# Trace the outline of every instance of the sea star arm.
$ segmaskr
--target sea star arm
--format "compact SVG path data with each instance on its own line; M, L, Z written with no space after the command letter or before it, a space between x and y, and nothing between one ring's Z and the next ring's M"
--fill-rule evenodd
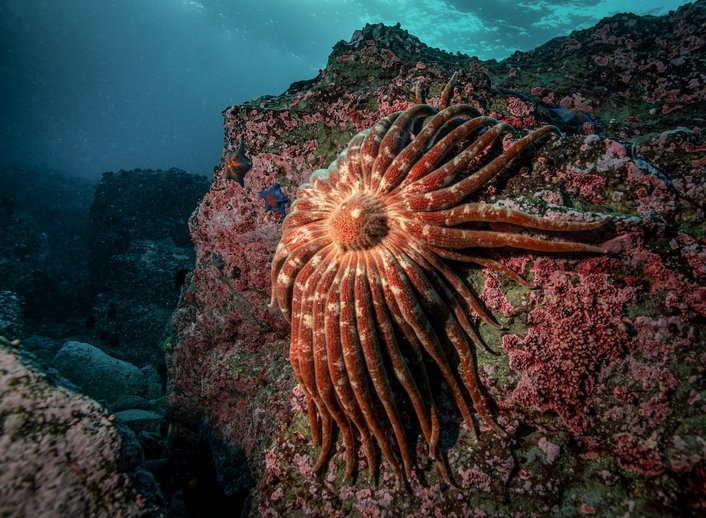
M320 221L328 217L330 210L317 210L313 208L309 209L305 208L300 208L299 210L290 212L285 219L286 220L283 225L283 229L288 228L295 228L310 224L316 221Z
M368 263L366 254L360 254L356 271L354 290L358 333L367 371L378 398L381 403L393 431L403 463L405 473L408 479L411 475L411 459L403 425L381 354L383 346L380 342L383 338L378 334L374 325L375 321L374 311L371 302L372 298L368 281Z
M388 182L395 188L391 190L385 184L385 191L389 190L391 194L396 193L429 173L448 153L451 148L472 133L486 126L497 126L497 121L491 117L477 117L459 124L453 123L452 117L469 114L474 108L468 105L455 105L437 114L414 140L400 154L390 166L386 176L394 174L394 178ZM456 170L463 169L470 159L468 153L459 157L459 161L464 161ZM448 132L442 137L437 139L442 130ZM453 160L454 165L459 162ZM452 123L456 126L451 128ZM457 106L462 107L457 110Z
M374 480L377 466L376 452L372 440L369 429L356 401L345 364L341 338L341 283L344 272L350 262L349 257L343 257L340 263L338 271L326 296L326 312L324 318L325 338L326 342L328 367L330 377L339 402L344 411L358 431L368 463L370 481ZM347 458L355 455L355 450L346 451Z
M428 155L427 147L435 141L442 128L446 128L447 123L455 117L478 116L479 112L471 105L455 105L435 115L415 137L413 141L398 153L388 166L377 188L377 192L383 194L396 190L401 182L407 182L408 173L413 166L418 163L421 157ZM450 139L444 138L445 143L449 143ZM494 121L495 119L485 118Z
M467 323L464 313L454 312L447 302L454 300L448 285L437 276L430 281L428 275L435 275L433 269L420 254L408 261L406 257L400 257L400 263L405 265L405 272L416 290L420 295L419 300L427 314L433 314L442 324L444 328L444 333L448 338L461 362L461 372L465 387L470 395L475 410L487 425L501 435L506 435L492 418L486 404L479 393L475 362L463 329L459 317ZM468 335L472 340L477 338L475 332ZM398 254L404 254L403 250L397 249Z
M452 483L446 460L443 456L438 446L440 431L439 413L433 396L423 352L423 347L416 333L403 317L396 299L389 297L389 293L385 293L387 306L408 347L405 351L406 358L419 380L419 385L424 402L429 409L430 431L427 440L430 455L435 458L440 475L446 482ZM379 257L375 256L376 270L381 271ZM383 285L386 289L390 285L383 282Z
M389 442L388 436L376 414L375 407L365 370L363 354L361 349L360 338L357 332L357 321L354 289L356 272L359 267L357 255L353 255L350 264L343 274L340 286L341 318L340 332L341 336L341 344L345 366L357 404L383 455L398 480L403 480L402 472Z
M366 183L366 188L379 188L380 183L385 173L407 143L410 134L416 122L438 112L435 109L428 105L423 104L414 106L403 112L395 121L384 135L379 143L379 147L376 151L370 178L370 183Z
M275 291L276 299L281 310L286 319L290 322L291 316L291 310L292 296L295 280L302 268L310 262L316 253L331 243L329 237L324 237L315 239L301 245L295 249L288 255L277 276Z
M293 229L284 236L276 248L271 269L272 294L271 305L277 300L277 291L280 272L287 261L291 253L301 246L309 244L312 240L324 238L328 235L319 225L311 224L306 226Z
M433 147L429 151L412 169L408 178L393 195L390 200L390 204L398 204L410 211L433 210L427 207L427 201L435 197L440 200L443 193L449 193L443 188L450 184L460 172L466 169L472 161L481 155L487 153L501 135L514 131L510 125L504 124L495 124L455 157L436 169L433 169L447 152L448 146L456 137L461 138L486 125L491 123L492 119L488 117L479 117L466 123L453 131ZM453 184L448 190L455 189L457 184Z
M407 269L406 259L399 260L389 248L385 248L386 276L394 289L393 294L404 319L413 329L424 349L434 361L451 391L453 398L469 428L475 435L475 427L467 401L452 369L437 334L412 287L412 281L409 276L411 272Z
M382 282L382 275L378 268L375 256L371 256L367 261L371 280L370 285L372 306L374 310L383 343L390 359L395 376L405 390L411 402L420 424L424 436L430 446L432 437L430 416L425 404L424 399L411 371L400 350L395 334L386 300L383 293Z
M421 224L415 220L406 225L406 229L418 238L422 239L434 246L452 249L477 248L494 248L505 247L544 252L575 252L606 253L605 249L596 246L583 243L564 241L556 241L536 238L523 234L482 230L469 230Z
M352 454L354 450L354 436L348 419L340 406L335 394L328 367L327 350L325 336L325 325L326 297L332 285L337 274L336 263L331 260L316 286L311 310L312 318L312 329L311 334L315 383L315 387L328 414L335 422L341 432L346 450L346 478L351 476L354 465ZM320 455L314 467L314 472L319 472L326 466L333 445L331 425L324 420L322 424L322 446Z
M455 71L445 86L440 96L440 109L443 109L449 106L451 99L453 95L454 89L455 84L458 78L458 71Z
M521 285L530 288L536 288L533 284L527 281L513 270L500 262L488 258L475 255L469 255L460 253L453 250L449 250L433 246L428 246L434 253L446 259L462 262L470 262L493 270L502 274Z
M439 437L438 412L433 398L428 375L422 352L423 348L416 333L405 319L396 301L397 294L393 294L393 289L385 273L387 267L380 254L375 254L373 258L379 284L383 291L385 304L393 321L400 330L410 350L405 351L412 368L419 376L422 396L429 410L429 416L430 430L427 439L431 450L435 450Z
M492 179L505 169L524 149L538 140L552 133L558 133L558 129L553 126L544 126L515 142L500 155L471 175L450 186L424 193L419 193L412 196L406 204L408 209L412 211L429 211L449 208L459 204L465 198L477 189ZM502 125L498 125L489 131L492 131Z
M420 220L435 225L454 226L469 222L500 222L547 231L580 231L593 230L601 227L609 222L610 218L604 218L592 221L579 221L551 220L504 207L483 203L468 203L450 209L430 212L423 212L416 215Z
M330 417L316 387L312 332L313 325L312 318L314 291L325 270L326 260L333 252L332 247L328 247L319 251L312 259L305 264L296 277L292 295L292 313L295 317L292 321L291 331L292 337L292 350L289 355L295 358L301 379L300 383L307 397L307 402L310 408L309 412L310 424L315 445L322 444L322 449L326 449L331 438ZM321 420L321 427L322 435L319 434L319 425L317 421L317 415ZM310 399L314 404L315 409L311 409Z
M362 187L363 183L363 176L361 156L363 144L370 130L366 130L356 135L342 155L339 167L329 166L331 176L335 175L334 180L341 190L341 195L344 196Z
M466 308L469 313L478 315L482 320L496 329L500 329L501 327L486 310L461 279L447 267L446 267L431 254L425 253L423 247L416 246L416 240L406 239L398 232L393 232L390 236L397 244L407 243L413 247L415 257L430 263L442 274L463 302Z
M382 140L388 132L395 121L404 112L394 112L377 122L366 136L361 148L360 155L363 184L363 188L370 189L373 166L380 149Z

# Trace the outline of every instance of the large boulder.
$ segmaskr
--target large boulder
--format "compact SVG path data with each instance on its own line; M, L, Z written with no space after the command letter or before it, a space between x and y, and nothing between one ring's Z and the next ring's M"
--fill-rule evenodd
M124 396L130 395L145 396L147 392L147 380L144 372L132 364L109 356L100 349L90 344L68 340L57 353L53 360L52 365L60 374L80 388L83 393L96 400L111 403Z
M134 408L126 410L122 410L115 413L115 416L118 421L126 425L136 432L145 432L158 433L164 417L155 412Z
M115 427L114 420L98 403L61 388L55 387L41 374L22 364L16 353L0 345L0 516L166 516L160 492L152 477L144 468L141 450L136 441L125 440Z
M90 211L91 228L90 236L93 271L99 284L108 272L104 269L105 263L111 256L126 252L133 240L159 240L170 238L177 246L189 248L188 230L185 224L198 201L208 187L206 178L173 168L169 170L135 170L104 173L96 191Z
M266 516L297 514L320 516L375 515L467 516L472 515L689 515L704 507L704 420L706 341L706 250L704 220L706 154L703 131L705 93L699 72L706 63L706 43L700 35L706 19L706 2L698 1L664 17L614 16L589 29L496 64L431 50L398 27L369 26L335 47L327 66L314 80L295 84L281 96L258 99L224 111L226 141L223 160L190 223L198 261L184 288L167 347L174 437L197 432L211 446L222 488L229 495L250 491L253 512ZM479 332L492 351L476 350L479 379L510 439L503 440L487 429L475 439L452 408L439 380L443 446L457 486L444 484L424 450L418 429L409 426L410 442L417 444L415 472L407 488L398 488L387 465L375 484L362 474L343 482L343 448L337 448L325 475L313 474L318 448L313 447L306 416L306 402L289 365L289 326L270 306L270 263L281 231L282 214L267 210L260 193L277 183L290 199L314 170L331 162L354 134L389 114L413 105L415 85L421 84L429 103L436 106L442 89L454 69L462 71L453 98L522 130L548 123L562 124L564 137L533 150L534 161L524 160L473 195L472 201L498 203L549 218L587 212L611 218L612 228L592 236L611 250L606 256L499 252L493 257L532 280L538 289L526 288L488 269L457 270L506 329L479 324ZM253 164L242 184L230 179L229 162L242 141ZM569 72L585 65L610 69L577 85ZM673 75L668 80L647 70Z
M94 341L111 354L141 366L146 365L159 366L163 364L163 353L160 344L164 337L167 324L178 300L179 280L193 265L193 249L175 246L170 237L162 240L134 240L125 252L113 254L104 264L104 281L102 289L95 297L90 319L90 328Z

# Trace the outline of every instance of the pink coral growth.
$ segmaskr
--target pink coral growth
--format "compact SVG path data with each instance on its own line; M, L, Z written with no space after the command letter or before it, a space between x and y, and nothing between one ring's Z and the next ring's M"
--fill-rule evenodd
M660 454L655 448L648 445L638 437L632 434L624 432L616 434L612 437L614 451L618 457L620 465L626 469L645 475L658 475L664 470L664 466L660 459Z
M603 177L593 174L588 173L572 166L568 166L565 171L561 171L557 172L557 177L562 178L566 178L567 181L565 185L566 190L572 194L576 194L590 202L598 203L604 200L602 192L605 190L606 181Z
M554 443L550 441L545 437L541 437L538 442L538 446L542 451L545 455L547 464L553 464L555 460L556 460L560 453L560 447Z
M489 309L495 312L499 312L505 315L509 315L516 314L517 312L501 288L500 277L498 273L488 270L486 273L486 279L481 297Z
M528 316L529 332L522 341L515 335L505 335L502 346L509 352L511 367L519 372L521 377L511 396L511 401L523 405L533 405L556 412L571 430L584 433L591 428L589 410L597 369L603 361L620 357L627 350L628 336L623 317L625 306L635 300L635 290L629 287L619 288L612 284L609 275L601 271L607 258L586 258L578 275L568 274L566 261L555 261L545 258L539 258L532 269L536 284L543 288L541 292L533 292L530 297L535 307Z
M535 116L534 106L523 101L516 97L510 97L507 101L506 109L508 114L499 114L500 117L506 122L512 125L518 129L535 127L537 123Z

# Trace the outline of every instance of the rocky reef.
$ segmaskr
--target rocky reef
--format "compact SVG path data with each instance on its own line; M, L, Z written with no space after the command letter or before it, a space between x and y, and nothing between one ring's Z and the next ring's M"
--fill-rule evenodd
M89 242L93 297L92 309L88 324L91 338L116 356L136 364L163 365L163 355L161 345L165 332L165 327L175 306L184 277L193 264L194 256L186 222L208 186L207 178L174 168L169 170L136 170L105 173L98 186L90 210Z
M120 430L115 417L110 415L96 402L55 385L53 380L26 366L19 358L17 350L6 343L0 343L0 463L0 514L6 516L164 516L163 498L153 476L145 470L143 452L133 433L126 429Z
M208 186L208 179L175 169L164 171L142 170L105 173L97 188L94 183L50 171L11 169L0 171L0 384L3 393L0 411L0 515L155 516L187 514L184 494L191 467L168 456L163 338L187 271L193 266L194 255L186 221Z
M431 49L399 27L368 26L334 48L327 65L314 80L295 83L281 96L262 98L225 110L225 142L221 164L189 225L196 250L196 266L183 287L167 355L174 437L198 435L207 442L216 461L218 480L226 494L248 498L245 511L271 516L298 512L318 516L378 515L477 516L525 514L681 516L703 512L705 487L706 363L706 246L704 242L706 70L706 1L697 1L663 17L618 15L533 50L496 63ZM375 484L360 475L353 483L343 482L343 457L340 446L325 476L311 474L317 450L311 446L303 397L288 363L289 326L269 304L271 258L280 233L282 214L268 210L259 193L277 184L290 199L313 170L326 166L358 131L414 102L415 85L420 84L432 106L454 70L461 72L454 98L521 130L547 123L559 124L565 135L537 150L533 160L521 162L475 197L541 215L565 215L573 210L610 216L613 227L597 236L611 252L605 256L571 256L518 253L498 255L498 259L533 281L538 289L527 289L489 270L471 269L464 274L508 332L480 324L482 338L500 355L478 350L479 375L511 437L504 441L486 429L475 442L452 410L445 415L442 441L457 485L441 482L432 462L419 452L415 478L407 489L398 489L387 467ZM229 180L227 162L242 142L252 165L241 183Z

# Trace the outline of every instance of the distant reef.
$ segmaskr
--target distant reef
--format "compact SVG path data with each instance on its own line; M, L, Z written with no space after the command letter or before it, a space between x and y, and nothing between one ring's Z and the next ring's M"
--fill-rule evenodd
M208 179L179 169L106 172L99 183L39 169L14 168L0 171L0 390L2 394L0 447L0 515L162 516L184 514L182 468L174 465L168 456L164 356L165 333L186 275L194 264L194 250L189 237L188 219L209 186ZM193 461L186 470L195 470Z
M117 357L139 364L164 365L161 345L166 325L176 304L184 277L193 264L194 254L188 228L188 219L210 184L206 178L178 169L105 172L99 182L36 168L13 168L0 171L1 225L0 289L12 293L20 307L25 332L59 338L76 338L93 341Z
M176 305L186 273L193 268L194 252L189 236L188 221L199 200L208 189L208 178L174 168L167 170L135 170L104 173L90 208L89 253L93 305L89 319L91 337L107 350L119 357L137 364L163 365L162 341L165 337L165 328Z
M430 48L398 26L368 25L334 47L326 67L315 79L296 83L280 96L259 98L224 110L225 145L209 189L189 222L197 260L183 287L167 350L173 447L178 450L180 437L205 441L215 461L219 486L243 511L264 516L300 514L316 516L480 516L513 515L682 516L699 514L705 508L706 350L706 245L704 240L706 76L706 2L700 0L661 17L619 14L528 52L518 52L503 61L483 61ZM430 104L437 105L444 85L455 71L461 72L451 101L472 104L482 113L524 131L549 123L561 127L564 137L536 148L533 161L519 160L511 170L474 195L474 200L500 203L539 215L558 217L579 211L610 217L612 229L597 236L612 252L602 257L517 252L503 261L539 286L532 291L487 269L459 270L507 331L480 324L480 334L496 354L477 350L478 373L498 417L512 433L505 442L486 429L474 440L449 404L444 405L442 444L457 485L444 484L420 444L410 488L398 489L385 463L378 481L371 484L363 470L353 482L343 482L343 451L339 446L323 476L311 474L319 449L312 446L304 399L289 363L289 326L270 302L270 264L281 230L283 215L312 171L329 165L355 134L389 114L413 105L417 84ZM417 444L415 429L409 429L410 442ZM251 161L246 168L239 151Z

